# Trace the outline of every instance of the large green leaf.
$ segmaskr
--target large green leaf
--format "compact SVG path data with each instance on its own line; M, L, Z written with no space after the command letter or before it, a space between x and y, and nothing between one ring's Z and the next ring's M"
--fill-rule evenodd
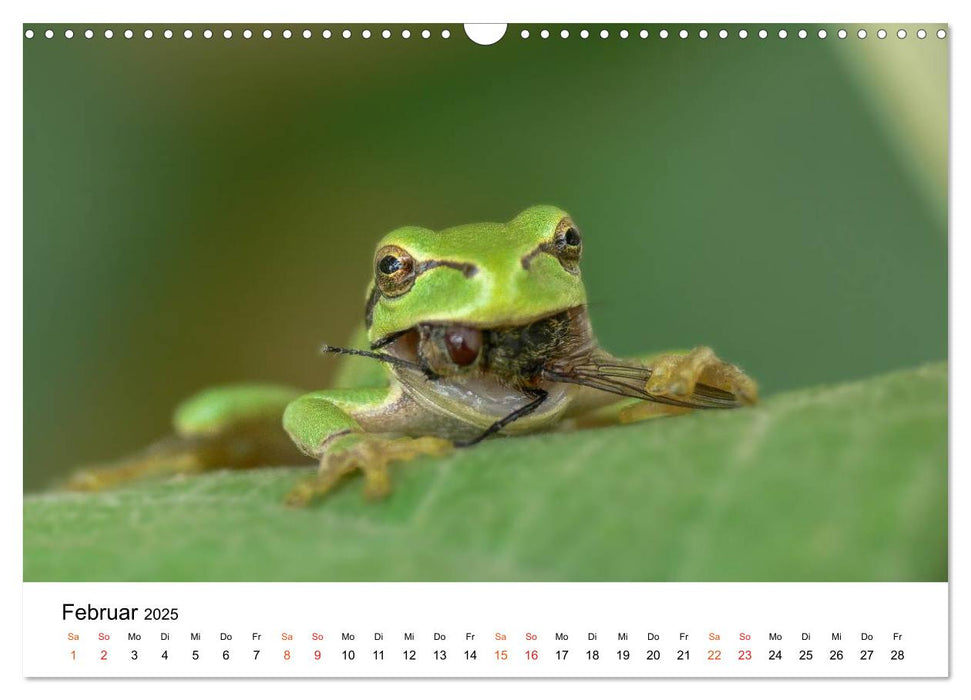
M365 502L357 479L314 508L297 512L283 507L283 496L307 470L271 469L169 480L96 495L55 493L27 496L24 508L24 568L26 580L706 580L947 580L947 369L943 363L844 385L804 390L771 397L755 409L705 413L626 426L492 441L446 458L415 461L395 471L395 492L384 503Z

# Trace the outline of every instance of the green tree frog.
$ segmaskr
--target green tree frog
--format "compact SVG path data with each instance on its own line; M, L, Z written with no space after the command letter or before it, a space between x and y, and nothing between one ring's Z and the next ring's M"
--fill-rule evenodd
M591 329L580 265L585 241L569 214L552 206L534 206L507 222L471 224L437 231L411 225L389 232L377 245L364 307L364 323L351 348L324 346L322 350L343 355L334 389L304 393L286 386L240 385L209 389L185 401L175 412L173 435L116 464L76 473L69 486L89 491L143 476L296 463L303 454L319 463L315 474L295 486L288 498L289 505L304 505L334 488L347 474L362 472L367 496L382 497L390 491L389 465L423 455L441 455L494 436L583 427L709 408L733 408L757 401L757 384L735 365L722 361L707 347L619 360L599 347Z

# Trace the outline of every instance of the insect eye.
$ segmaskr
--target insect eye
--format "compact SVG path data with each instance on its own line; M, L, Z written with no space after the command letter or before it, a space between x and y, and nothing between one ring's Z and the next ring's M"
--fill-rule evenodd
M459 327L453 327L446 330L444 339L446 348L452 361L460 367L466 367L474 363L479 356L482 348L482 332L476 329Z
M376 263L375 267L376 271L375 275L376 283L382 294L387 297L399 296L409 291L414 282L415 276L415 266L413 258L404 250L396 246L385 246L378 251L375 257Z
M579 263L582 251L582 238L575 224L569 218L565 218L559 222L554 235L553 244L556 254L564 268L573 273L579 273Z

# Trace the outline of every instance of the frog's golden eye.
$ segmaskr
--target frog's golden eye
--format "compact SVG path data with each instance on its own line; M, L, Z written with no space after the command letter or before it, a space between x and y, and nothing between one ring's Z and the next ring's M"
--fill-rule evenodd
M399 296L409 291L413 284L416 276L416 265L414 260L408 252L397 246L389 245L378 250L375 257L375 277L376 283L382 294L387 297L394 297Z
M553 247L556 255L563 267L572 272L578 272L582 249L582 239L578 229L571 219L565 218L558 223L553 239Z

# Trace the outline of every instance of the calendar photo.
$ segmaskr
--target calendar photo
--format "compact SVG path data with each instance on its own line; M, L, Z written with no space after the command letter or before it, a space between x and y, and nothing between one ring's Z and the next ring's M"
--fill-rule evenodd
M23 575L25 583L152 583L160 616L169 583L429 583L939 583L948 581L948 26L944 24L510 24L476 33L460 24L27 24L23 26ZM64 619L96 610L105 605L78 595Z

